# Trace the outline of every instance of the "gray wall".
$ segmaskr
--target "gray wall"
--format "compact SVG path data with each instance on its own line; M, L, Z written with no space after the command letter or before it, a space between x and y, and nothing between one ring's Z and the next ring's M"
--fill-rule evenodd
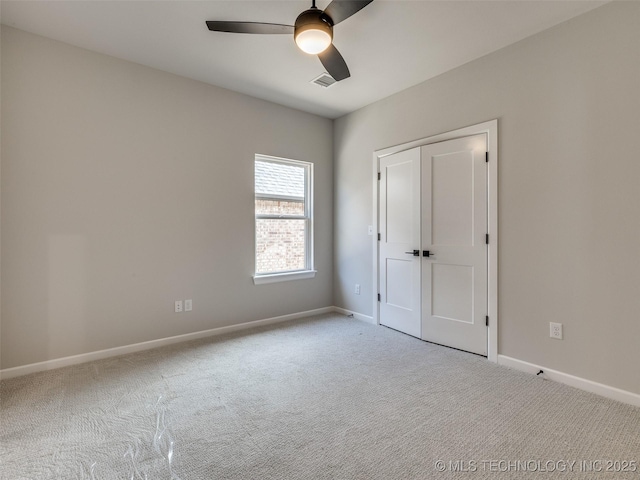
M2 27L2 369L51 359L332 305L332 121L47 39L7 27ZM315 257L318 273L315 279L256 286L252 282L254 258L253 160L255 152L313 162L315 166ZM194 312L173 314L173 300L193 298Z
M640 394L640 159L638 146L640 127L640 2L612 3L341 118L335 122L334 304L368 315L372 315L372 244L366 226L373 223L372 190L372 151L496 118L499 118L499 353ZM564 323L564 341L549 339L549 321ZM355 283L362 284L362 296L353 294Z

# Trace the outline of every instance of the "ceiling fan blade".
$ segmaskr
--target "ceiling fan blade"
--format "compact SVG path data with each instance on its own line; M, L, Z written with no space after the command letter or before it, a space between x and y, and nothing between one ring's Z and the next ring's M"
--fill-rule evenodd
M345 61L342 56L332 43L326 50L317 55L327 71L337 82L350 77L350 73Z
M288 25L267 23L255 22L220 21L219 21L205 21L209 30L213 31L235 33L258 34L294 34L294 26Z
M359 11L374 0L333 0L324 11L324 14L331 18L333 26L348 18Z

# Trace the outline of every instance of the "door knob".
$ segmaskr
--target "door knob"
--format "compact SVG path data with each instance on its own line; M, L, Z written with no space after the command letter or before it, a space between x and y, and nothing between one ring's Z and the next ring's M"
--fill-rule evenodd
M410 252L403 252L406 254L410 254L414 256L419 256L420 253L419 250L414 250Z
M423 250L423 257L429 257L433 258L434 256L434 252L430 252L429 250Z

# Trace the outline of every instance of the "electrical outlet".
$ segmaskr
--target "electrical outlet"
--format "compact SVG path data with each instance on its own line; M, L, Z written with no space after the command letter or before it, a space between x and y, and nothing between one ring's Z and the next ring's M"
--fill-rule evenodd
M561 323L558 323L550 322L550 337L555 339L559 339L562 340L563 338L563 327Z
M183 310L183 305L182 300L177 300L179 301L175 301L175 313L181 313Z
M361 292L360 288L360 284L355 284L355 294L360 295Z
M193 303L192 299L186 299L184 302L184 308L185 312L187 312L192 311L193 307Z

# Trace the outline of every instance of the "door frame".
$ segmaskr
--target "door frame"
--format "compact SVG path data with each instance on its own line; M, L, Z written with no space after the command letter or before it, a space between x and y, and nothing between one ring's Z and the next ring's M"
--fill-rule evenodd
M494 119L489 121L455 130L374 151L373 156L373 232L379 232L379 187L378 174L380 170L380 159L387 156L401 151L434 143L480 134L486 134L489 158L488 167L488 183L487 187L489 244L488 249L488 314L489 318L488 335L488 359L497 364L498 355L498 199L498 120ZM376 233L373 237L373 267L374 289L372 293L373 305L373 319L375 324L380 324L378 295L379 291L379 245Z

